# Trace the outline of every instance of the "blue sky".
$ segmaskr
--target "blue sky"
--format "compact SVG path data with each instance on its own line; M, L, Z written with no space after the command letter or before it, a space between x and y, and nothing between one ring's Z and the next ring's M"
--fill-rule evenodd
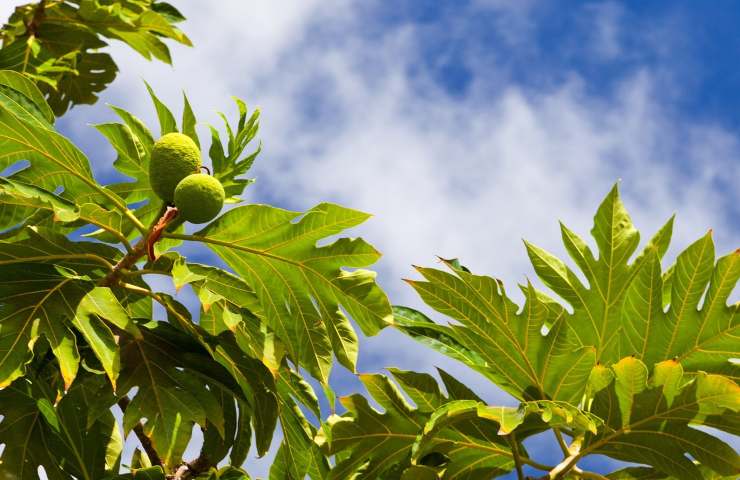
M385 254L377 266L381 283L395 303L423 307L400 278L414 276L410 264L435 265L435 255L462 258L474 271L500 277L510 286L532 276L520 239L526 238L565 258L558 231L558 218L580 233L587 234L595 208L614 182L620 180L624 199L645 239L675 211L678 218L670 258L711 227L720 253L740 245L740 70L737 66L740 59L740 6L730 0L709 2L683 1L588 2L524 0L396 1L303 0L292 2L221 0L214 2L182 0L173 2L190 18L183 26L196 48L173 47L174 67L147 62L117 44L112 47L122 73L96 106L74 108L58 125L88 153L102 179L109 175L113 153L87 124L114 120L104 102L125 106L154 126L155 118L141 80L146 79L169 104L179 106L181 91L186 90L201 121L217 122L216 109L233 113L231 94L261 108L264 151L253 170L259 181L245 196L249 200L302 211L325 199L370 212L376 216L353 233L365 237ZM489 402L512 404L512 400L473 373L447 359L423 349L391 330L362 341L359 371L374 372L391 365L428 372L438 364L477 388ZM352 375L337 368L333 378L339 394L360 389ZM191 247L185 253L201 261L213 259L207 251ZM253 474L265 474L269 458L249 463ZM605 472L609 465L598 459L588 466ZM180 299L193 306L193 300L186 290Z

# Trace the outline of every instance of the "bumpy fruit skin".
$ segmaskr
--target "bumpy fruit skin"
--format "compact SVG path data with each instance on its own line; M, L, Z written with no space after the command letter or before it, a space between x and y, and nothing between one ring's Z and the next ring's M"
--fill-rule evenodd
M172 203L174 199L174 192L176 187L182 179L191 174L198 172L201 166L201 156L199 148L189 136L179 133L168 133L155 142L151 155L149 173L150 183L153 191L167 203Z
M181 217L185 220L195 224L208 222L217 216L224 204L225 192L220 181L209 175L198 173L187 176L177 185L174 195L174 202Z

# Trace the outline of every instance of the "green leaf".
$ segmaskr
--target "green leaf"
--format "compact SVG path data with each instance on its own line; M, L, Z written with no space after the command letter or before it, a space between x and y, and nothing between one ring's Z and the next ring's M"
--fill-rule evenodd
M597 260L588 246L574 233L561 224L563 242L571 257L582 271L588 283L588 287L584 286L573 272L561 261L538 247L527 243L528 253L537 274L544 283L569 303L575 311L567 320L579 344L596 348L597 360L607 363L619 358L620 309L626 290L632 280L636 267L627 263L639 244L639 235L619 197L616 184L600 206L594 219L594 226L591 232L597 244L599 254ZM659 244L669 237L664 228L659 234Z
M242 469L231 466L227 466L220 469L213 468L207 473L199 475L194 478L204 480L250 480L249 475Z
M100 278L107 273L106 267L119 252L101 245L70 242L63 237L45 231L43 236L29 229L29 238L19 242L0 242L0 363L0 385L6 386L24 373L25 365L32 357L31 349L41 334L48 340L57 359L67 388L76 377L79 361L76 340L70 328L74 326L80 331L104 363L110 366L109 375L115 382L115 367L116 347L110 330L102 323L89 317L95 314L125 328L128 319L120 317L121 312L103 311L95 308L93 297L107 289L97 289L90 278Z
M680 480L682 478L666 475L650 467L628 467L609 474L606 478L613 480ZM730 475L726 476L719 474L704 466L694 462L701 473L704 480L736 480L736 475Z
M613 366L614 379L610 386L596 393L591 411L605 421L605 426L595 435L588 437L583 453L599 453L621 460L648 465L665 474L684 479L705 478L697 466L684 455L688 454L705 466L722 475L732 475L740 471L740 456L728 445L706 432L693 428L688 425L705 425L737 435L738 416L740 412L740 387L731 380L723 376L701 373L685 377L680 363L670 360L656 364L652 378L648 378L646 366L637 358L627 357Z
M342 308L357 322L365 334L375 334L389 322L390 308L386 296L374 282L374 272L358 269L376 261L380 254L361 239L341 238L330 245L317 247L316 242L363 222L368 216L363 213L328 204L322 204L305 213L296 223L297 213L260 205L245 206L230 211L193 236L183 238L205 242L238 274L251 286L260 302L265 321L285 345L292 359L321 381L327 382L334 352L341 364L354 370L357 352L357 338ZM343 266L357 268L352 271L342 270Z
M433 457L445 458L448 463L443 478L488 478L510 471L514 466L507 440L495 433L499 428L496 422L485 418L477 419L475 423L467 419L448 427L444 426L435 431L434 437L428 439L413 458L412 451L417 439L423 432L431 417L431 412L415 409L405 401L400 392L386 377L379 375L359 375L362 381L375 401L384 409L383 413L372 408L365 397L357 394L339 399L348 412L342 416L332 415L324 424L316 440L328 453L337 456L336 466L329 473L328 479L358 478L398 478L415 460L417 465L428 465ZM432 397L426 396L437 409L460 402L447 403L448 399ZM418 391L417 384L427 384L431 377L422 380L423 374L416 374L411 382ZM407 384L411 375L406 375Z
M328 462L313 440L317 433L316 428L308 421L298 405L300 403L307 407L315 416L320 417L318 401L314 391L297 373L284 366L276 374L281 427L283 431L283 440L270 470L270 479L297 478L309 477L313 480L322 480L327 477L329 469Z
M182 116L181 131L192 139L200 148L200 142L195 128L197 121L187 96L183 92L183 103L184 103Z
M49 128L53 125L55 118L53 113L42 94L33 82L27 77L19 73L8 70L0 70L0 102L7 108L13 111L18 116L26 119L26 121L38 122Z
M500 436L507 436L515 432L520 439L548 428L564 428L575 434L587 432L597 433L597 428L604 422L596 416L564 402L544 401L523 402L517 407L490 406L473 400L459 400L445 403L438 407L430 416L422 431L417 438L412 448L413 457L417 462L425 455L435 450L435 446L444 436L439 432L452 427L468 424L482 431L490 430L492 424L497 426L495 433Z
M0 103L0 148L3 152L0 162L0 169L6 168L21 160L28 160L31 164L13 175L14 180L35 185L48 191L55 191L59 188L63 188L65 198L72 199L78 204L90 202L103 204L112 199L120 201L112 192L106 192L95 182L87 159L82 152L63 136L36 123L25 122Z
M98 50L107 45L103 38L121 40L147 59L156 58L170 64L170 52L163 40L169 39L190 46L190 41L174 24L184 19L174 7L149 1L122 1L111 4L94 0L85 0L81 2L56 2L44 4L42 11L34 4L22 8L9 21L8 32L14 32L5 37L0 53L0 67L21 72L38 83L46 95L55 114L60 116L72 106L78 104L91 104L97 101L97 95L115 79L118 69L109 54ZM33 31L26 25L34 25Z
M445 354L462 361L520 400L549 399L577 402L582 394L595 359L594 349L574 346L561 309L555 309L543 302L531 285L523 289L527 301L521 310L506 294L501 283L490 277L476 275L447 262L453 273L427 268L416 268L427 281L408 281L426 303L438 311L459 321L459 325L439 326L410 309L396 308L395 324L403 331ZM551 326L546 335L541 334L543 327Z
M595 384L588 384L593 365L609 366L627 354L634 354L648 365L648 374L653 364L667 358L677 358L688 371L702 371L740 377L735 359L740 356L737 344L740 304L726 305L740 275L740 250L715 260L711 234L706 235L679 255L676 265L662 273L660 261L669 244L673 222L672 217L635 257L640 237L632 223L615 186L599 207L592 231L598 250L596 256L583 239L561 224L563 244L582 275L578 275L564 262L540 248L526 242L528 254L540 279L572 307L572 314L552 298L528 285L524 290L526 302L521 311L507 296L500 282L488 277L477 276L454 260L445 260L452 274L426 268L418 269L426 281L409 281L427 304L461 323L448 326L436 324L418 312L400 307L395 308L395 323L398 328L417 340L473 368L521 400L544 399L562 400L577 404L586 390L589 395L606 385L594 377Z
M126 394L134 387L138 387L138 391L126 409L123 421L124 429L127 434L140 419L146 419L143 425L144 431L151 439L154 446L165 464L171 467L179 464L182 454L190 439L194 423L206 427L207 414L218 411L218 402L213 393L207 389L204 381L178 368L178 362L172 360L172 349L165 348L159 336L147 329L141 329L142 338L122 337L121 348L121 363L123 367L119 379L119 391Z
M85 421L86 391L95 384L99 386L97 377L89 377L75 383L74 387L55 406L52 388L42 379L37 377L32 379L20 379L0 392L0 415L6 417L0 423L0 443L6 444L0 460L0 474L7 478L28 479L38 480L37 466L43 466L49 478L76 478L90 480L101 478L108 472L118 468L123 441L112 413L107 411L88 426Z
M387 368L401 387L409 396L416 405L417 409L422 412L432 412L442 404L444 398L435 379L429 375L410 371L405 371L395 368Z
M225 150L219 134L215 127L210 126L211 134L211 145L209 152L213 168L213 174L223 184L226 194L227 202L232 203L240 201L239 197L243 191L254 180L241 178L251 167L255 159L261 150L261 145L244 157L243 154L249 144L255 137L259 129L259 120L260 112L257 108L252 112L251 116L247 117L248 110L246 104L238 98L234 98L239 110L239 119L235 129L231 127L223 113L221 113L229 137ZM186 110L188 106L186 102Z
M177 125L174 116L167 106L160 101L149 84L145 82L145 84L156 110L160 125L160 136L173 132L177 132Z
M213 351L214 359L225 368L240 387L251 411L257 450L259 456L265 454L270 446L278 415L278 404L276 394L277 389L273 376L263 363L251 357L243 351L229 334L219 336L219 344Z
M33 185L17 181L10 178L0 177L0 229L4 230L14 227L27 218L36 210L41 209L52 212L54 221L71 222L80 218L80 209L75 203L58 196L51 192Z

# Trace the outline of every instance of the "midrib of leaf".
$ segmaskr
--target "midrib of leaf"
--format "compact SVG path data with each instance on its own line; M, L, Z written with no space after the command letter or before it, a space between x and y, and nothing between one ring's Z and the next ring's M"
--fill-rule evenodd
M102 264L110 269L112 268L112 264L100 256L93 254L59 254L57 255L49 255L33 257L17 257L12 260L0 260L0 265L5 265L21 263L41 262L47 260L83 259L90 259ZM71 262L66 262L70 265L76 265ZM82 266L86 264L79 264L75 264ZM28 280L23 280L23 282L28 282Z
M275 318L283 325L283 329L287 329L286 328L281 316L270 291L262 280L260 276L256 274L253 268L245 262L243 265L251 272L253 277L262 285L262 289L269 298L273 311L276 312ZM276 268L270 263L270 262L263 260L263 261L282 281L290 295L296 302L296 304L300 304L294 292L289 286L289 284ZM310 329L302 309L298 308L298 313L306 331L309 331ZM314 358L318 358L318 352L310 334L306 336L309 341ZM325 375L325 372L321 371L322 377ZM318 361L317 360L317 365L321 368ZM326 379L323 378L320 380L324 381Z
M387 434L367 434L358 436L340 437L344 440L353 440L366 438L385 437L378 443L374 445L371 449L367 450L365 455L361 460L365 460L366 458L370 458L370 454L381 447L391 438L415 439L417 435L401 434L394 434L389 431ZM345 473L349 470L353 469L356 465L357 461L356 460L352 462L349 462L345 468L338 471L341 473ZM404 451L412 448L412 444L403 447L385 459L390 458ZM344 478L343 476L337 477L335 474L335 478ZM380 462L381 465L384 462Z
M561 388L565 385L565 381L569 376L570 372L578 366L578 362L573 362L568 370L561 376L562 380L558 382L557 387L553 395L553 398L557 398ZM582 348L582 356L578 358L579 362L583 356L588 354L588 347Z
M654 324L653 313L653 291L654 291L652 279L656 269L656 264L659 268L659 262L649 262L649 267L651 270L650 279L651 279L647 293L647 317L645 320L647 324L647 331L643 336L643 344L640 350L640 358L645 358L648 344L648 340L651 336L650 331ZM627 340L631 342L630 336L626 336ZM640 293L640 297L645 300L644 296ZM646 269L646 266L641 267Z
M615 245L615 238L616 230L614 227L616 220L616 209L612 201L610 210L611 222L610 243L608 268L607 287L607 291L605 295L601 290L597 282L595 282L604 303L604 311L599 332L599 340L596 353L597 360L609 342L604 341L605 334L604 331L607 325L610 311L613 304L611 299L612 277L615 266L614 255L618 245ZM613 336L618 334L618 330L612 333ZM629 285L630 282L626 282L625 285ZM620 262L624 259L625 258L620 258Z
M79 219L96 226L110 233L123 242L128 243L128 241L124 235L119 231L104 223L100 222L95 218L79 213ZM43 210L54 211L53 205L44 202L39 205L33 205L33 208ZM29 206L22 202L10 202L8 199L3 200L3 204L21 206Z
M314 294L313 297L315 300L321 307L323 314L328 320L326 324L327 329L331 328L334 332L337 339L341 342L343 350L346 351L346 343L336 327L331 313L314 287L312 283L303 270L301 270L301 274L306 281L306 284Z
M702 444L693 442L686 438L674 435L668 432L663 431L649 430L631 430L630 434L631 433L641 433L645 434L662 436L679 441L680 443L684 443L689 444L705 452L709 455L713 456L721 460L726 460L709 449L705 448ZM633 446L633 444L625 443L628 445ZM611 442L617 444L621 442Z
M26 452L28 451L28 447L30 440L31 435L39 419L40 413L37 409L36 412L28 415L33 415L33 420L31 426L28 430L28 432L24 441L23 446L24 458L26 458ZM23 461L23 466L21 472L21 478L23 478L23 470L30 462Z
M366 472L370 477L368 478L373 478L371 475L376 471L386 464L392 460L397 457L402 456L406 453L406 451L411 449L413 447L410 445L403 447L389 455L379 462L371 469ZM368 453L374 451L373 447Z
M139 351L141 356L144 360L144 364L151 384L153 388L155 400L159 411L161 415L164 410L157 388L156 389L157 384L154 378L154 376L149 364L150 363L139 341L135 341L137 348Z
M454 479L467 472L472 470L474 466L488 460L488 457L483 457L471 463L470 463L463 469L456 473L456 474L449 477L450 479Z

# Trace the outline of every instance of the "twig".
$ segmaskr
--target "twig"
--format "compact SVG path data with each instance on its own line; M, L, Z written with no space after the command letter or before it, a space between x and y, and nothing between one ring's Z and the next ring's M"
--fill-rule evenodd
M608 480L608 478L595 472L585 471L576 466L575 465L572 469L573 472L577 474L580 478L588 480Z
M568 446L563 437L561 432L560 432L559 428L553 428L553 431L556 439L561 450L564 454L566 457L570 454Z
M540 477L540 480L561 480L571 469L576 468L576 463L582 456L581 448L583 440L583 436L582 435L575 438L574 439L567 451L568 455L562 462L554 467L547 475Z
M199 456L191 462L187 462L178 467L173 477L173 480L189 480L196 477L201 473L205 472L214 465L202 448Z
M153 465L164 466L164 465L151 440L145 433L143 424L141 422L137 422L137 424L132 428L152 464ZM117 402L124 414L130 403L130 399L126 396L124 396Z
M519 480L523 480L525 479L522 467L517 441L514 433L513 432L506 438L509 442L511 447L517 473L517 477Z
M146 238L142 238L132 249L129 253L128 253L112 268L110 273L100 280L99 285L104 286L116 286L120 281L123 271L128 270L138 262L146 253L147 245Z

